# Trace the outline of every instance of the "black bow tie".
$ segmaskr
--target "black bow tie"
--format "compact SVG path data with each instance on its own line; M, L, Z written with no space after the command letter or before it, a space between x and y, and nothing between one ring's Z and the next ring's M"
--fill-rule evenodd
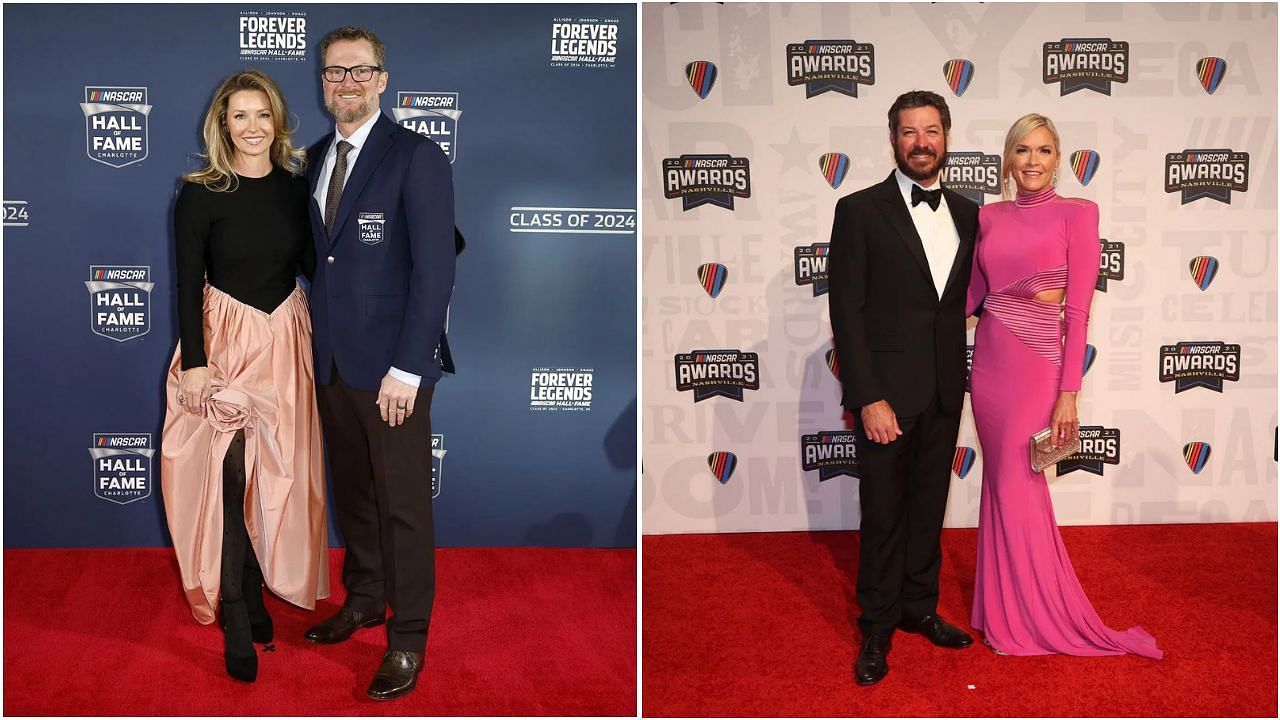
M916 206L922 201L927 203L930 207L931 211L936 211L940 203L942 192L941 188L933 190L924 190L918 185L913 184L911 193L912 199L912 207Z

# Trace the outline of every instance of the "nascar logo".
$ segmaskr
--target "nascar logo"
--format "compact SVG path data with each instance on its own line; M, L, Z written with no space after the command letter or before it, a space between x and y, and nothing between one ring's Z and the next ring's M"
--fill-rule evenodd
M450 164L456 160L459 124L462 111L458 109L459 92L397 92L396 108L391 109L397 123L406 128L433 140L449 158Z
M1208 94L1212 95L1218 88L1225 74L1226 68L1226 63L1224 59L1216 57L1206 57L1197 61L1195 68L1196 73L1201 85Z
M1087 186L1093 178L1100 163L1100 158L1097 152L1092 150L1082 150L1071 153L1070 160L1072 171L1082 185Z
M963 446L958 446L953 457L952 470L960 479L964 479L972 468L976 458L976 452L974 448Z
M855 434L847 429L838 431L821 431L815 434L803 434L801 438L802 471L819 470L819 482L842 475L855 478L862 478L861 468L857 453Z
M707 458L709 467L713 475L722 485L727 484L733 473L736 467L737 461L735 454L731 452L723 451L710 453Z
M1199 474L1204 468L1210 456L1211 448L1209 444L1204 442L1196 441L1184 445L1183 450L1184 459L1189 468L1195 474Z
M974 63L964 59L952 59L943 64L943 75L948 85L957 97L962 96L968 87L973 77L974 71Z
M1086 344L1084 356L1083 374L1086 376L1093 365L1097 355L1097 351L1096 347L1090 344Z
M698 271L699 283L711 298L717 298L727 281L727 268L721 263L707 263L699 266Z
M1190 273L1193 280L1200 290L1205 291L1215 278L1219 265L1219 261L1215 258L1211 256L1197 256L1190 261Z
M840 375L838 359L836 354L836 350L834 348L829 350L825 354L825 361L827 366L836 378L840 380Z
M824 178L833 189L839 188L849 168L850 161L847 155L838 153L824 153L819 160L819 169Z
M686 78L694 92L703 100L707 97L714 85L717 75L717 68L711 61L694 61L686 65L685 70Z
M794 248L794 277L796 286L812 285L813 291L813 297L817 297L829 291L829 278L828 261L830 249L829 243L815 243L808 246L798 246Z
M874 46L868 43L859 43L853 40L807 40L802 43L791 43L786 45L787 78L790 86L805 85L807 99L830 91L856 98L859 84L874 85Z

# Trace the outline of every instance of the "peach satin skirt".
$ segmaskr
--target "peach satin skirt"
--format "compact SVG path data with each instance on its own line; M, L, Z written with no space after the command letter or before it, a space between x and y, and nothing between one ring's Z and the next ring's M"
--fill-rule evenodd
M325 484L321 429L316 406L309 311L306 297L299 286L270 314L243 303L208 284L204 293L204 333L212 390L204 418L184 411L177 402L181 364L180 343L169 367L166 386L167 408L162 440L161 483L167 522L179 565L182 585L195 619L203 624L213 623L219 602L223 527L223 459L236 432L244 430L246 484L243 513L250 540L269 590L292 603L310 610L329 593Z

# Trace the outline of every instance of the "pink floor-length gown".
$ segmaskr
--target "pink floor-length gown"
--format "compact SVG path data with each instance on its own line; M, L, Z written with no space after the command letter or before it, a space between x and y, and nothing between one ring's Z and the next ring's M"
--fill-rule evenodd
M1087 656L1131 654L1162 658L1154 638L1138 626L1121 632L1108 628L1097 615L1077 578L1058 530L1045 475L1031 471L1029 456L1029 436L1048 426L1059 391L1080 390L1087 318L1098 273L1100 250L1097 205L1087 200L1058 197L1051 186L1040 193L982 207L979 218L979 236L969 293L968 312L984 305L977 328L971 378L971 403L984 459L972 624L995 650L1012 655L1066 654ZM1039 291L1066 288L1065 307L1034 300Z

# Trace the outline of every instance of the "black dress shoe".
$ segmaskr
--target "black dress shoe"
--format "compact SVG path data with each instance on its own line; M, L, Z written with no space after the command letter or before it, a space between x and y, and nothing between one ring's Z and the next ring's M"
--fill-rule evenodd
M404 650L391 650L386 653L367 691L369 697L378 700L390 700L407 694L415 688L417 678L423 667L423 654Z
M935 645L946 648L957 649L967 647L972 644L973 640L971 636L956 626L952 625L936 614L926 616L917 620L909 620L905 619L899 624L899 628L906 632L924 635L928 639Z
M880 681L888 673L887 656L891 648L891 633L883 634L870 634L865 637L858 657L855 663L855 678L858 685L872 685Z
M311 628L305 633L305 637L308 641L324 644L330 644L342 642L350 638L358 629L376 626L385 622L385 612L379 613L368 613L356 610L343 606L336 614Z
M223 603L224 633L224 649L225 665L228 675L244 682L255 682L258 669L258 658L252 642L249 620L244 601Z

